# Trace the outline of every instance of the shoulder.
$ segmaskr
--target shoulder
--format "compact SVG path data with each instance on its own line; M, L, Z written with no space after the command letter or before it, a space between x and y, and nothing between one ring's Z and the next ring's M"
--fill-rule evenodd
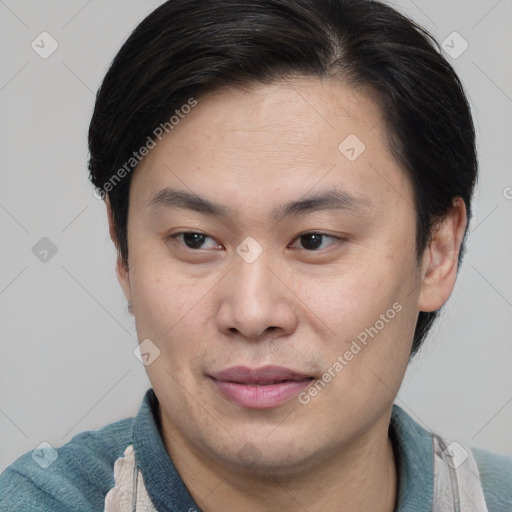
M499 512L507 510L512 510L512 457L494 454L494 453L473 447L472 451L477 464L484 493L489 512Z
M23 454L0 475L0 510L8 510L12 512L28 512L44 510L51 510L55 512L83 512L103 510L105 496L114 483L113 467L116 459L123 455L124 448L132 442L132 427L134 418L127 418L108 425L98 430L87 431L76 435L68 443L56 448L49 446Z
M451 444L418 424L406 412L395 404L393 410L390 433L394 442L401 481L399 510L409 510L412 503L416 503L419 498L428 502L437 499L435 494L442 487L440 467L434 468L439 457L446 462L442 454L438 452L441 448L435 443L435 439L442 439L443 445L447 447ZM512 511L512 457L499 455L471 446L468 442L455 443L472 455L472 469L469 473L480 476L478 484L480 491L480 495L485 501L488 512L499 512Z

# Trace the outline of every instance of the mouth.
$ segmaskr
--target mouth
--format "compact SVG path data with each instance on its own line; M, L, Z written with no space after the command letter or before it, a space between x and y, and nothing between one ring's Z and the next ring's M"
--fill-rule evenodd
M264 409L276 407L285 403L292 399L314 380L313 376L297 372L284 367L274 366L269 366L258 368L253 368L237 366L209 375L220 394L231 402L241 407L255 409Z

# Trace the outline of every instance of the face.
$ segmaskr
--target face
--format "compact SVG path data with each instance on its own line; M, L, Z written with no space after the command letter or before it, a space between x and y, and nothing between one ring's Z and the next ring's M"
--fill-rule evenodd
M370 97L340 84L307 77L247 89L225 88L198 98L198 103L148 155L135 171L131 183L128 225L129 271L118 265L118 277L127 298L132 300L139 342L148 339L161 353L146 369L159 401L165 435L209 460L264 471L289 471L310 466L358 443L378 427L388 424L390 409L406 369L421 298L423 272L415 254L415 220L412 185L387 148L382 114Z

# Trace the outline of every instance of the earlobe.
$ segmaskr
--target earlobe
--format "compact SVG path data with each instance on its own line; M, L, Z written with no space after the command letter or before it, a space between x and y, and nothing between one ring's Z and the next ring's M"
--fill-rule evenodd
M459 196L454 201L450 212L436 225L432 234L432 239L423 256L422 265L421 287L418 304L418 311L430 312L440 309L450 296L455 285L458 267L458 260L467 222L465 203Z

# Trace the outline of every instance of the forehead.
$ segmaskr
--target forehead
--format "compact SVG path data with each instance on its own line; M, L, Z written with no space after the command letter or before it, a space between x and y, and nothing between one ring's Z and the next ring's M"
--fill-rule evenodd
M164 136L138 166L132 180L133 201L142 208L157 191L171 185L223 202L242 204L257 197L261 203L272 202L273 194L289 194L288 200L309 190L339 186L354 194L367 197L372 190L375 199L385 202L387 191L399 187L398 195L409 195L410 187L407 179L388 149L383 114L371 97L338 82L307 78L295 78L264 85L245 87L224 87L197 98L198 105L184 116L168 135Z

